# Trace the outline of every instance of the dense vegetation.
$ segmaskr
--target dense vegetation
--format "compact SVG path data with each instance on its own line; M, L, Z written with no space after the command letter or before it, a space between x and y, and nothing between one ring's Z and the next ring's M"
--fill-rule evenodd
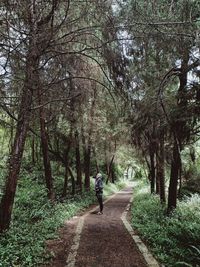
M200 262L199 244L200 242L200 227L199 223L200 209L200 197L197 193L189 197L185 197L178 203L176 211L175 210L170 218L166 217L165 212L166 207L162 205L159 205L159 197L155 195L149 195L147 188L147 183L143 181L135 186L134 195L134 202L132 208L132 226L138 231L140 235L148 245L160 262L169 267L175 266L184 267L182 266L198 267Z
M135 203L134 224L158 253L161 260L170 266L178 261L177 254L182 255L180 260L198 267L199 253L199 228L194 225L199 214L191 205L197 208L199 201L198 195L200 191L199 150L200 84L200 19L199 15L200 5L198 0L164 1L151 0L147 1L103 1L99 0L77 1L42 1L38 0L22 1L9 0L1 2L0 9L0 138L1 147L0 168L0 230L2 266L21 264L28 266L40 262L45 240L54 235L56 229L62 222L93 201L91 177L101 170L108 185L116 182L123 174L125 170L129 177L141 178L145 176L154 197L139 196ZM166 226L166 231L161 232L157 241L153 237L160 227L159 220ZM173 247L170 255L160 253L164 245ZM26 243L35 244L20 254L16 252ZM35 242L37 235L33 237L35 226L43 232ZM139 218L145 219L152 232L142 226L143 222ZM187 241L182 237L190 232L193 241ZM179 227L180 233L174 234Z

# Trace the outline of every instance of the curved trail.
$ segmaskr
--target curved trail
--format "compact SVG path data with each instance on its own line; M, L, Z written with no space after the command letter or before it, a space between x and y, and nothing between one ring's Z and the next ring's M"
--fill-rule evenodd
M127 267L146 267L148 266L155 267L159 266L138 237L133 232L126 218L127 209L132 195L132 188L129 187L121 191L106 201L103 215L97 215L94 211L94 209L86 212L79 217L76 217L66 223L66 226L60 231L60 239L55 241L50 244L50 249L54 252L55 257L51 264L45 267Z

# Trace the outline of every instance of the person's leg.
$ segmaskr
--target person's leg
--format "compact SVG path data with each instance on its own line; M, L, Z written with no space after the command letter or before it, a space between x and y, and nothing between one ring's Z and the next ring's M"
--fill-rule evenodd
M98 193L97 197L99 204L101 214L103 210L103 200L102 195L99 195Z
M100 199L100 212L103 212L103 199L101 194Z

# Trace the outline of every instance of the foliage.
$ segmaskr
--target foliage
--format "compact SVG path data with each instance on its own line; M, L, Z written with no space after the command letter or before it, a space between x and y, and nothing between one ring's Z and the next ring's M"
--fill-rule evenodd
M126 183L125 181L121 180L119 180L119 181L113 184L114 183L110 183L106 185L105 183L104 188L104 194L105 196L109 196L111 194L115 193L119 190L125 187Z
M189 160L185 163L185 167L183 171L183 185L181 191L181 195L193 193L200 193L200 173L199 162L199 158L196 163L190 164Z
M200 227L199 223L200 211L200 196L196 194L186 198L177 204L179 205L170 218L165 215L165 206L160 205L158 196L147 194L144 189L141 189L141 185L135 189L135 196L132 208L132 224L146 242L147 242L151 249L158 259L168 267L181 266L187 266L200 267L200 261L199 253L200 243ZM185 262L185 265L182 263Z

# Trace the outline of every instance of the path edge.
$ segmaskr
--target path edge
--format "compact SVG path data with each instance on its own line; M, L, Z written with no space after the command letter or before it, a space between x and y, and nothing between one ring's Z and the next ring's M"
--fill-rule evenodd
M125 227L131 236L135 243L142 255L147 264L148 267L160 267L160 266L157 260L156 260L148 249L147 247L142 241L138 235L136 235L131 225L127 219L127 215L130 210L131 204L133 201L133 195L129 201L129 203L126 208L121 217L121 221L122 220Z

